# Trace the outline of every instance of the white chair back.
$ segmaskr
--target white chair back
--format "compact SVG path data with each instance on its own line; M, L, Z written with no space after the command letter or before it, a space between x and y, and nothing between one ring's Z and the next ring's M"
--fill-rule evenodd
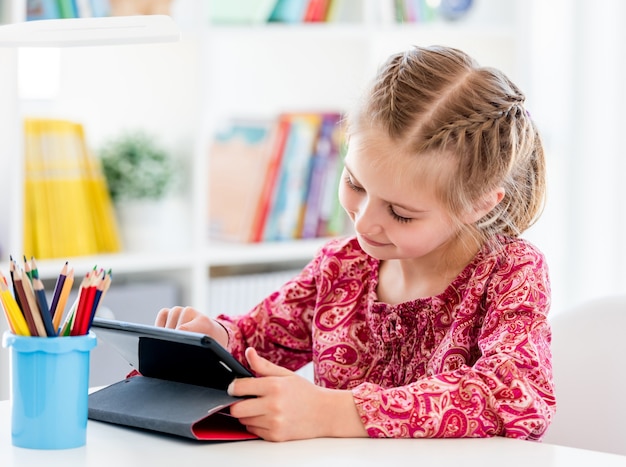
M557 407L556 415L545 437L544 442L626 455L626 296L618 296L591 301L556 315L551 320L553 336L552 343L553 365Z

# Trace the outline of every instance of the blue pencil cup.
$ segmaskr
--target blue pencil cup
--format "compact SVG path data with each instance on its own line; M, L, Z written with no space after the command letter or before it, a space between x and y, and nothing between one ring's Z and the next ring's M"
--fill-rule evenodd
M3 346L10 348L11 366L12 445L19 447L37 449L65 449L83 446L86 441L90 350L97 344L94 332L84 336L60 337L36 337L18 336L6 331L3 336Z

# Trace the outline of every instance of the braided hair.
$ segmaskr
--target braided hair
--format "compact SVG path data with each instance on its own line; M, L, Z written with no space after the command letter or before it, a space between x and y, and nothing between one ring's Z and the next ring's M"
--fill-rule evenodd
M395 141L409 147L416 158L426 154L454 158L455 173L437 188L439 196L453 214L459 215L479 202L492 190L502 186L505 191L504 197L498 205L471 227L484 238L499 234L518 236L535 222L541 213L545 197L545 163L542 143L536 128L524 106L525 97L518 87L499 70L483 67L465 53L453 48L438 46L426 47L414 47L404 52L392 55L380 69L361 105L348 120L350 131L369 125L383 130Z

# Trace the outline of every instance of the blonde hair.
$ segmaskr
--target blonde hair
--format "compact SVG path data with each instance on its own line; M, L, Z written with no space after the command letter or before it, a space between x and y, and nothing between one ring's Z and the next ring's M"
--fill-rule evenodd
M433 46L429 47L414 47L404 52L392 55L380 69L362 103L348 119L349 131L356 131L369 125L383 130L394 140L409 147L412 154L427 154L453 158L457 170L439 189L442 200L449 208L451 213L457 216L477 205L494 189L503 187L505 191L503 200L473 226L484 239L499 234L517 236L533 224L541 214L545 197L545 169L544 152L539 134L527 111L523 107L525 97L516 85L499 70L481 66L464 52L449 47Z

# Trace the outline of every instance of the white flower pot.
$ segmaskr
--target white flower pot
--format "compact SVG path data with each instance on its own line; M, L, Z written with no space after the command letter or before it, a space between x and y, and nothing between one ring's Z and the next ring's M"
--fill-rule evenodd
M188 235L184 233L182 227L185 223L185 211L180 204L170 200L132 200L119 202L116 207L124 252L174 251L178 251L186 247L188 243Z

